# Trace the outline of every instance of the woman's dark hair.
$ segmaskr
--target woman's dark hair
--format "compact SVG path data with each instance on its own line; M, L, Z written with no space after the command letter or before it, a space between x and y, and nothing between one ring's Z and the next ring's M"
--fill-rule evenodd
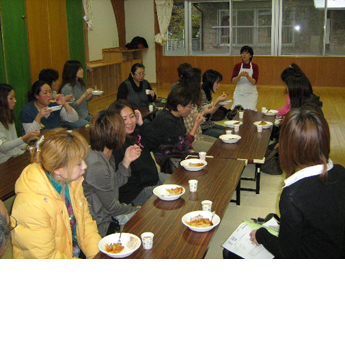
M133 112L133 114L135 110L131 103L130 104L127 100L119 99L121 100L117 100L110 104L108 110L117 114L121 115L122 110L126 107L130 108ZM133 133L129 135L130 134L126 134L126 135L133 143L137 142L138 136L139 131L138 131L137 127L136 127Z
M36 97L34 96L38 96L41 91L42 86L47 84L48 85L49 85L47 81L43 80L37 80L32 86L28 93L28 101L30 102L34 100L36 100Z
M190 89L184 87L179 84L178 83L171 91L168 96L167 101L167 109L171 111L175 111L179 110L177 109L178 105L185 107L193 102L193 95Z
M51 87L53 82L58 80L59 79L59 75L58 71L57 71L53 69L44 69L39 73L39 77L38 75L39 80L43 80L46 81Z
M9 107L8 102L8 98L7 100L9 93L14 89L10 85L5 83L1 83L0 86L0 121L6 129L10 129L9 128L8 124L13 124L15 121L15 117L14 110L10 110Z
M124 144L126 136L125 124L121 116L109 110L101 110L96 114L91 117L90 124L90 141L92 150L103 151L105 147L111 150L115 150L119 148Z
M287 86L289 94L291 104L291 108L298 108L302 106L311 96L313 94L313 90L311 84L309 80L305 74L293 74L286 78L285 82Z
M179 82L179 84L183 87L190 89L193 95L193 98L192 103L195 105L199 106L201 103L201 69L192 67L187 69L183 72L182 76Z
M182 63L182 65L181 63L177 69L178 74L179 78L181 78L185 70L190 69L188 68L192 68L192 65L188 63Z
M136 69L143 68L145 69L145 66L143 64L139 63L134 63L136 64L132 65L131 69L131 73L134 74L136 74L134 73L138 70Z
M326 175L330 149L330 133L328 124L324 116L311 109L306 109L300 108L291 110L286 116L281 127L279 142L279 153L280 165L288 177L295 173L297 169L320 164L324 164L324 170L320 177L322 181Z
M251 62L253 55L254 57L254 52L252 48L250 46L247 45L243 46L240 50L240 54L244 53L242 52L247 52L251 55L250 60Z
M68 60L64 65L63 69L62 78L62 83L59 92L61 92L61 91L64 86L64 85L69 84L73 87L77 82L76 76L79 69L83 67L80 61L76 60ZM82 86L86 86L84 80L79 78L78 81Z
M202 79L202 88L204 91L209 102L213 99L211 93L214 93L213 87L216 82L221 82L223 78L221 73L215 70L211 69L204 71L204 73Z
M281 74L281 78L284 83L285 83L287 78L290 76L297 74L304 74L302 70L301 70L297 64L293 63L289 66L289 67L284 70L283 71Z

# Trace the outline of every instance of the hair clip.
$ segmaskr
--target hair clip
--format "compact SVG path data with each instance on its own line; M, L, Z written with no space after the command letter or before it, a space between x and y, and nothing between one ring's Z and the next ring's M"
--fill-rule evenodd
M40 145L43 141L44 143L44 135L42 135L40 139L36 142L36 148L37 152L38 152L42 151L40 149Z

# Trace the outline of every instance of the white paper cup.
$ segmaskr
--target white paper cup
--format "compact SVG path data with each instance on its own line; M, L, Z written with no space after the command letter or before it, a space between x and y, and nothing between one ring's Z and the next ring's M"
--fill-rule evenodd
M200 159L205 161L206 159L206 152L199 152L199 157Z
M141 235L142 242L144 249L151 249L153 246L153 240L154 234L151 232L146 232L142 234Z
M268 110L267 109L266 107L262 107L261 111L264 113Z
M239 132L240 125L234 125L234 130L236 133Z
M258 132L262 132L263 128L263 126L261 125L257 125L257 130Z
M213 202L209 200L206 200L202 201L202 209L203 211L207 211L211 212L212 206L212 204Z
M198 181L196 180L189 180L189 186L190 192L196 192L197 190Z
M153 105L149 105L149 111L152 112L153 110Z
M150 89L146 89L146 93L147 95L150 94Z
M233 134L232 133L232 130L226 130L226 134L229 135Z
M242 119L244 115L244 111L239 111L239 118Z

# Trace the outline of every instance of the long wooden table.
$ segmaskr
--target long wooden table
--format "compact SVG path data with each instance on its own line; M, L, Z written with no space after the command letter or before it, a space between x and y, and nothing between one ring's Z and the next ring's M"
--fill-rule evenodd
M154 244L152 250L145 250L142 246L128 258L134 259L141 258L151 259L155 258L166 259L170 258L179 259L189 258L200 259L205 257L208 247L213 235L217 229L217 227L208 232L201 233L195 232L184 226L181 220L182 216L189 212L194 211L201 210L201 201L206 200L212 200L213 204L212 208L216 213L222 219L242 174L245 165L244 161L214 158L212 159L207 159L208 165L202 170L198 172L193 172L187 171L181 166L176 170L166 182L166 184L177 184L183 186L187 192L179 199L175 201L163 201L153 195L129 221L124 228L124 232L132 233L139 237L144 232L149 231L154 233ZM191 179L198 179L198 191L190 194L188 182ZM110 257L102 253L98 253L95 258L105 259Z
M219 137L208 151L208 155L213 155L220 158L229 159L243 159L248 161L248 163L256 164L254 178L241 178L245 180L251 180L256 182L255 188L241 188L241 190L255 191L258 195L260 191L260 186L261 164L263 164L265 155L270 139L273 126L267 129L263 129L263 131L259 133L256 126L253 123L257 121L268 121L274 124L275 116L265 116L263 113L250 110L245 111L243 119L239 119L238 114L233 119L242 122L238 133L233 133L241 136L241 139L237 143L231 144L224 143Z

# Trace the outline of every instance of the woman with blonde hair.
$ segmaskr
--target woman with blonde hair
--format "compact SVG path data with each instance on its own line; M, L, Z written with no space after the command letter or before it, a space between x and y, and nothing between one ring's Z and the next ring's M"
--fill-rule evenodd
M86 158L86 162L88 166L85 176L84 185L85 194L90 206L90 211L98 226L99 232L102 237L115 231L120 225L124 225L134 214L140 208L130 205L119 203L119 188L126 183L131 175L131 163L139 157L141 153L141 148L137 145L132 145L126 148L123 158L116 170L114 157L112 151L118 149L125 143L126 133L124 121L120 115L108 110L103 110L92 116L90 123L90 139L91 147Z
M32 154L32 164L25 168L16 183L15 190L17 195L14 204L12 214L19 224L12 233L13 258L64 258L68 259L75 258L91 258L98 253L98 243L101 238L98 232L96 223L90 215L87 201L84 195L82 184L84 171L87 167L84 160L88 151L88 145L85 139L78 133L59 128L50 131L40 138Z

